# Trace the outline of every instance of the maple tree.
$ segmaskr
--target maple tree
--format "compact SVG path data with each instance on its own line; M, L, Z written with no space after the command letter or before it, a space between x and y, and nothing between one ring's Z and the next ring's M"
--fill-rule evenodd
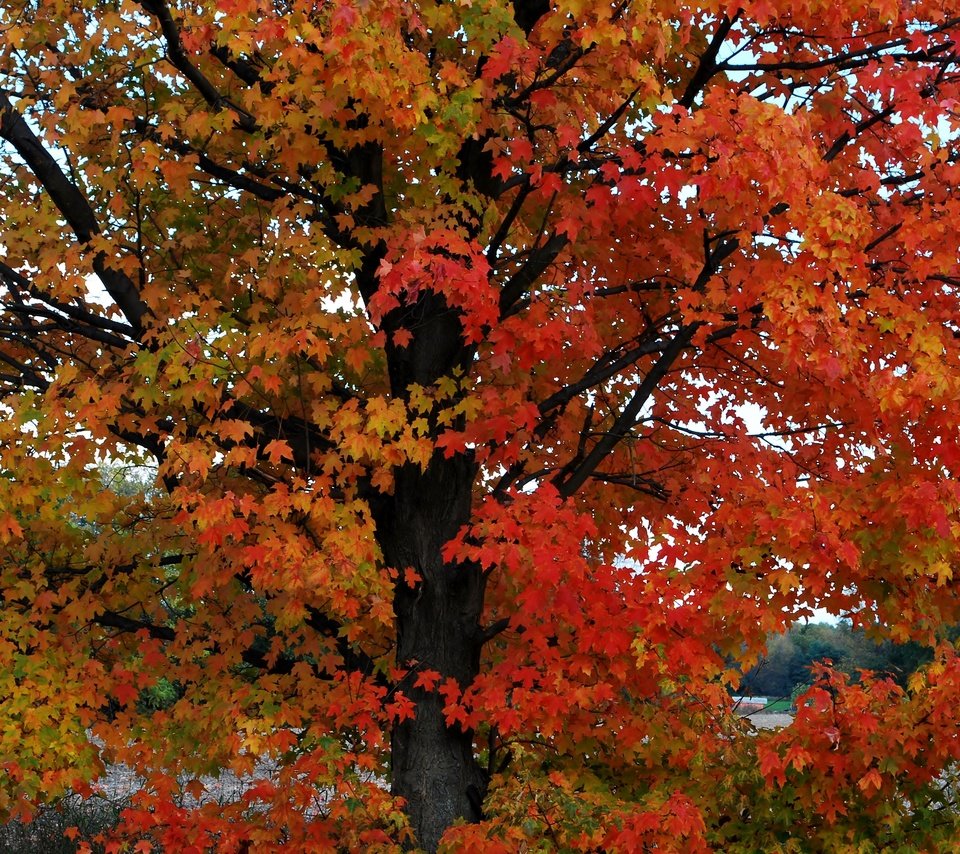
M958 621L960 369L960 71L956 53L960 22L946 2L688 4L527 0L419 3L414 0L12 1L0 8L0 280L0 662L0 812L17 816L71 788L87 793L106 761L129 763L145 782L116 833L138 850L438 850L859 850L939 850L957 838L959 659L943 630ZM788 729L749 736L729 697L768 636L822 607L882 637L934 646L934 660L902 686L867 673L853 679L825 668ZM257 778L237 803L206 803L204 776L221 768ZM102 472L150 471L142 490L107 489ZM149 713L137 700L162 679L175 701Z

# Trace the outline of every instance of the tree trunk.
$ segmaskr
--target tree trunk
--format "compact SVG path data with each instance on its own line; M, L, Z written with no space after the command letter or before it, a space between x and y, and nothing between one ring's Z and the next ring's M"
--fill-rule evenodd
M418 846L433 853L442 835L457 819L479 820L486 778L473 756L473 732L446 725L443 712L444 700L437 692L414 688L415 673L426 669L441 673L441 681L452 677L462 689L471 684L479 671L484 580L477 566L445 563L441 555L442 548L469 519L476 465L463 455L446 459L437 452L425 470L409 465L398 470L392 501L385 502L378 515L378 536L387 564L400 571L395 597L398 666L414 670L402 691L416 703L416 717L396 726L392 735L392 792L404 798ZM404 583L403 569L413 568L422 580L412 588Z

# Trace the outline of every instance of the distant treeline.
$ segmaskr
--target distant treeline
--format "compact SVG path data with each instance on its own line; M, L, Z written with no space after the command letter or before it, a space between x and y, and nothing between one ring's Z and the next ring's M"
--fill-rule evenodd
M907 679L918 667L931 660L932 649L914 642L897 644L889 640L876 642L863 629L853 628L849 622L842 621L836 624L818 623L794 625L786 634L771 636L768 640L768 654L759 664L746 673L739 692L746 694L765 696L769 698L790 697L797 687L811 683L810 665L828 658L837 668L854 675L860 670L868 670L888 675L905 687Z

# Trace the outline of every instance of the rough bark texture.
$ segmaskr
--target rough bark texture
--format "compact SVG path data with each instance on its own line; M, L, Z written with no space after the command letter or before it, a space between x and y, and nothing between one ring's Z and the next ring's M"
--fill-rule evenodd
M379 542L385 563L399 571L394 603L397 638L397 664L404 669L436 671L465 689L479 673L484 582L479 566L445 563L442 548L469 520L477 466L467 454L448 458L438 451L424 470L410 464L397 469L393 494L381 496L374 506ZM436 692L414 688L415 675L402 688L416 704L416 717L397 726L392 735L392 791L405 799L418 848L434 852L443 833L458 819L479 820L487 779L474 757L473 732L446 726L443 697ZM458 315L437 295L427 294L412 310L418 335L408 348L387 348L392 392L405 398L412 383L428 385L471 357ZM403 584L403 570L413 568L422 580L413 587Z
M423 580L413 588L398 582L395 598L399 665L415 670L428 669L455 679L460 686L469 685L480 671L480 622L483 600L483 577L476 567L444 563L440 549L468 519L475 466L462 456L446 460L438 455L424 472L408 466L398 475L391 518L381 526L382 545L387 561L394 567L413 567ZM433 852L443 832L457 819L479 820L485 780L473 754L473 733L446 725L443 712L444 699L435 692L413 689L412 683L404 689L417 705L416 717L396 727L392 739L392 790L407 800L407 809L420 847Z

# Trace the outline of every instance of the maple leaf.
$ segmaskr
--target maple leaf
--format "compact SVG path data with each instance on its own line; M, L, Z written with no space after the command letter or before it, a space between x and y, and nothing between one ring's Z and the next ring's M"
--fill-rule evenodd
M760 771L765 777L774 781L781 786L785 785L786 779L782 760L776 752L768 750L760 753Z
M113 695L122 706L128 705L134 702L139 695L139 691L135 685L123 682L118 682L113 684L111 691Z
M417 677L414 683L414 687L421 688L427 691L432 691L442 678L442 674L436 671L430 670L422 670L418 672Z
M277 464L283 461L293 461L293 454L292 450L287 442L279 439L269 441L265 446L263 450L267 457L272 463Z
M406 329L402 328L394 331L391 336L391 339L394 345L401 348L409 346L413 338L412 333Z
M484 76L491 80L496 80L509 72L519 49L518 43L510 36L504 36L499 42L489 56L483 70Z
M858 781L857 785L861 790L866 791L871 788L878 790L882 787L883 783L882 777L877 769L872 768Z
M461 689L456 679L451 677L446 677L441 683L438 690L440 694L448 705L455 703L461 696Z
M222 419L217 422L217 429L221 436L228 441L241 442L247 437L253 434L253 429L248 423L229 419Z

